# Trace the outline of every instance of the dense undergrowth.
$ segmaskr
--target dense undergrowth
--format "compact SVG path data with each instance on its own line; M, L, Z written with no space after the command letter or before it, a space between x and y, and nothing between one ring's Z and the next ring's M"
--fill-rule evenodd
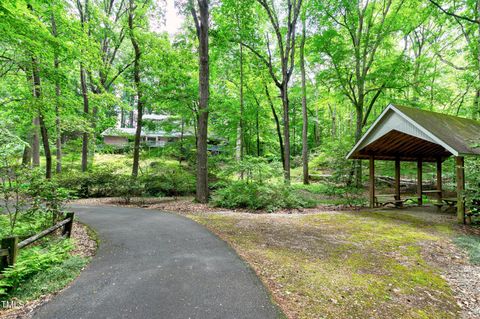
M53 225L63 218L66 201L70 198L70 191L61 187L53 180L45 180L38 170L21 167L4 161L5 165L0 167L1 178L0 183L0 239L16 235L20 241L36 234ZM88 260L78 256L73 256L69 253L75 248L75 244L72 240L63 238L52 234L20 250L14 265L3 270L0 282L0 301L8 301L14 298L22 302L35 299L44 294L56 291L62 288L78 274ZM57 270L66 265L71 265L62 271ZM52 278L56 278L53 282Z

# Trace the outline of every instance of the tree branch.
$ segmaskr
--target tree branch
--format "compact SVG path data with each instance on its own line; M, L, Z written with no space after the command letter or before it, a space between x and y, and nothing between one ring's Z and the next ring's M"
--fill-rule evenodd
M475 20L468 17L459 15L453 12L450 12L445 9L439 4L436 2L432 0L429 0L431 3L443 12L448 15L453 17L467 21L472 23L479 24L480 24L480 22L479 20Z

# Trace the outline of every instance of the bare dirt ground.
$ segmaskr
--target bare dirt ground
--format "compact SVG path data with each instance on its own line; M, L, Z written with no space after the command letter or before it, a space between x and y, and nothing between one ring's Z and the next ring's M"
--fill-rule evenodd
M76 243L76 248L70 252L72 255L76 255L88 258L95 255L97 247L97 243L93 233L84 225L78 222L74 222L71 237ZM30 316L36 308L47 302L55 295L67 288L67 287L53 294L43 295L39 299L27 302L28 303L22 303L17 300L10 300L18 305L16 307L9 309L2 309L0 306L0 319L10 319L29 318Z
M226 210L192 202L192 198L164 199L134 199L130 205L178 213L193 219L207 227L229 243L250 264L270 290L274 298L289 318L376 318L397 317L420 318L480 318L480 266L472 265L468 260L468 256L451 241L457 235L477 233L475 229L456 226L455 215L435 213L430 207L352 212L344 211L332 211L329 207L281 212L271 214ZM123 205L122 200L117 198L79 200L74 204L89 205Z

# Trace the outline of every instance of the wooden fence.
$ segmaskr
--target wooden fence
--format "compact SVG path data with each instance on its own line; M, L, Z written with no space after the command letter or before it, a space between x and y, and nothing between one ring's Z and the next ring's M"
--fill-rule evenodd
M62 236L69 238L71 235L73 224L74 216L73 212L66 212L66 218L53 226L37 234L19 242L19 236L8 237L1 240L0 249L0 272L6 268L14 265L18 254L19 250L33 243L60 228L63 227ZM0 279L3 277L0 273Z

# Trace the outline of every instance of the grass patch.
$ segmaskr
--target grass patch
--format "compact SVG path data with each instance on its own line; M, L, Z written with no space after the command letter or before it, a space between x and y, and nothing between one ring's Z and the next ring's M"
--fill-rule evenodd
M469 236L462 236L454 239L454 242L460 247L461 247L466 250L469 256L471 263L478 265L480 265L480 237L471 235Z
M250 263L270 287L275 297L289 317L306 318L457 318L459 310L450 288L445 280L441 277L440 270L428 264L422 257L422 243L442 240L447 236L439 225L406 214L394 215L380 212L366 213L323 213L308 215L235 215L203 214L190 217L210 228L234 246Z

